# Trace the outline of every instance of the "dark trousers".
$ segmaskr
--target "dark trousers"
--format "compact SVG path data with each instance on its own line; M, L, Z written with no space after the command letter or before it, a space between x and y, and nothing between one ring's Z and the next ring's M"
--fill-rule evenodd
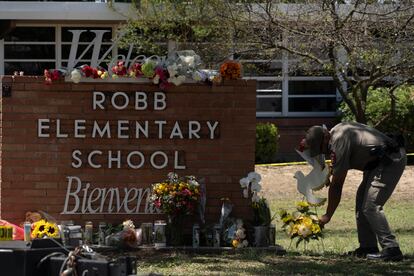
M382 248L400 247L391 231L383 210L383 207L393 192L405 168L407 160L405 151L402 147L399 152L394 153L389 156L394 160L388 165L381 164L372 170L364 171L362 183L359 186L356 197L356 217L359 243L361 247L377 247L378 241Z

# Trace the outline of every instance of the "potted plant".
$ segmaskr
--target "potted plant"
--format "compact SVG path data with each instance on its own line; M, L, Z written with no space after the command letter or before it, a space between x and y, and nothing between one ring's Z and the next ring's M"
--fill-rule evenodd
M261 175L255 172L250 172L247 177L241 179L240 183L243 190L243 194L245 198L248 198L251 193L252 206L254 215L253 222L254 234L254 238L253 245L257 247L266 247L273 244L274 238L274 231L269 231L273 220L275 216L272 217L270 209L266 198L262 197L258 195L261 189Z

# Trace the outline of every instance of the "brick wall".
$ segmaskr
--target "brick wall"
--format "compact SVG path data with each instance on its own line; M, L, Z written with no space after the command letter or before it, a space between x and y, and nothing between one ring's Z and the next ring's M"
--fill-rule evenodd
M166 91L167 105L166 110L154 110L151 100L154 92L159 91L156 86L149 84L125 83L105 83L101 82L76 84L61 82L45 85L42 77L12 77L4 76L1 84L11 85L12 89L11 97L1 97L1 181L1 200L0 204L1 218L17 223L23 222L26 211L43 210L59 220L71 219L81 223L86 220L116 222L129 218L138 223L152 221L160 215L139 214L129 215L100 214L88 215L81 214L67 215L62 214L68 183L67 176L75 176L82 180L82 186L90 182L89 196L93 188L127 187L145 188L166 178L167 173L175 169L172 160L174 151L178 151L180 164L185 164L186 169L175 171L180 175L194 175L205 180L207 191L206 215L208 222L218 221L222 197L229 197L234 205L233 215L244 218L250 217L249 200L243 199L238 180L254 169L255 119L255 89L256 85L254 81L233 81L211 87L199 84L186 84ZM153 138L138 139L91 138L90 130L94 120L101 122L110 121L112 132L119 120L140 121L166 120L168 125L164 130L164 138L156 139L158 128L150 127L150 134ZM200 139L169 139L165 133L170 134L172 127L171 122L177 121L186 125L191 119L204 124L208 121L219 121L219 128L213 139L209 139L207 129L202 127ZM148 92L149 106L147 110L135 110L133 104L122 110L116 110L110 103L110 99L116 91L126 92L132 99L135 91ZM106 154L109 150L122 152L121 168L107 168L104 157L94 159L94 163L100 163L104 167L96 169L84 164L86 160L84 155L94 150L100 150ZM124 152L141 151L146 157L145 165L138 169L127 168ZM146 158L155 151L164 151L170 160L167 167L162 169L154 169ZM103 91L108 99L104 102L105 110L92 110L92 95L93 91ZM81 132L86 134L87 138L74 138L74 120L86 120L86 130ZM38 137L38 119L49 119L50 129L45 129L41 132L51 134L48 138ZM80 168L72 168L72 152L77 149L81 151L83 164ZM68 133L68 138L57 138L57 122L59 118L61 134ZM70 202L72 207L75 203L72 197ZM185 128L182 135L187 135ZM122 101L116 104L122 105Z
M278 143L278 150L276 155L274 159L278 162L297 161L304 161L293 149L297 148L300 142L304 137L307 129L314 125L320 125L325 124L329 129L333 127L336 123L336 119L331 117L308 117L306 118L258 118L256 123L273 123L278 129L279 138Z

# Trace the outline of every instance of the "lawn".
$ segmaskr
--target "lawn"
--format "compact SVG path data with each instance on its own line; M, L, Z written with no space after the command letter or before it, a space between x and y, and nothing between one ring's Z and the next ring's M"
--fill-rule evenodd
M280 228L281 223L276 221L277 227L276 242L284 247L289 252L284 256L277 256L273 253L267 252L260 252L252 248L219 255L202 254L202 255L175 253L140 257L138 268L138 275L153 273L165 275L278 275L282 274L309 275L339 275L343 274L360 275L382 275L386 274L401 275L414 275L414 182L412 177L414 170L414 166L409 166L401 180L399 186L384 208L390 224L400 242L401 248L406 257L403 262L393 263L384 263L343 256L345 252L354 249L358 246L354 214L354 201L355 183L345 183L349 187L344 190L343 199L334 217L325 229L325 236L323 243L316 241L310 243L305 250L302 245L296 248L294 244L290 245L290 240ZM295 189L295 183L288 177L274 177L282 174L289 176L298 169L306 171L303 166L286 168L255 168L263 177L263 187L270 202L272 211L276 212L281 208L292 210L296 201L300 199ZM360 174L356 173L349 176L347 182L358 182ZM325 207L321 207L318 212L322 214ZM280 182L283 178L286 182Z

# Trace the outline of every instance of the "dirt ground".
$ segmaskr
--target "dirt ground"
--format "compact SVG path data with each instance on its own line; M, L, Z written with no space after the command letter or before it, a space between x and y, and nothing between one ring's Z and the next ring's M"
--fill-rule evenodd
M265 195L269 199L290 199L295 198L300 199L301 197L296 188L296 179L293 178L294 173L300 169L305 175L310 171L311 167L307 165L290 165L288 166L256 166L255 170L262 175L262 194ZM414 204L414 167L412 164L411 166L407 166L391 198L393 200L411 200ZM354 198L358 187L362 179L362 172L353 170L349 171L345 181L343 192L343 199ZM315 193L322 197L327 197L327 189L325 188Z

